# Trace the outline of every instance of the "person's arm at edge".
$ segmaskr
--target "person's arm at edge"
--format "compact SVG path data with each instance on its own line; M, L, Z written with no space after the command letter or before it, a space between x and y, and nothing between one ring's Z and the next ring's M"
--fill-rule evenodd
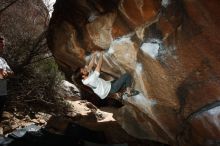
M103 52L101 52L99 58L95 71L99 72L100 73L103 60Z
M4 78L10 77L14 75L14 73L4 58L2 58L2 60L5 66L5 70L1 70L3 71L1 72Z

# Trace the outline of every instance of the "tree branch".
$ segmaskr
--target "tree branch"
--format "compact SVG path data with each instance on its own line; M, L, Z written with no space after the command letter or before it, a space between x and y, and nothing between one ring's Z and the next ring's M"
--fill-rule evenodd
M44 47L41 45L41 44L46 37L47 31L45 31L41 33L42 34L38 36L40 37L38 37L33 45L33 46L30 51L29 55L27 56L26 57L22 63L16 66L16 68L14 69L17 73L18 72L23 69L23 68L29 64L31 64L31 62L33 58L34 57L40 53L39 51L42 50L40 49Z

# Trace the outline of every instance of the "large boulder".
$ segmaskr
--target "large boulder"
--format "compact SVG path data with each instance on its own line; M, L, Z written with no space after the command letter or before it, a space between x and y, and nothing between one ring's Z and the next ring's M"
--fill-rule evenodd
M105 51L104 55L103 76L107 78L120 76L123 72L130 72L134 79L134 87L142 93L137 96L126 99L125 106L119 109L115 117L120 123L123 128L130 134L139 138L150 139L173 145L217 145L220 137L219 116L220 83L219 52L220 36L218 35L220 31L218 27L220 24L220 1L216 0L210 2L203 0L181 0L177 1L173 0L110 0L106 1L98 0L77 0L73 1L69 0L64 1L57 0L50 24L48 39L49 46L62 70L67 74L72 74L79 67L85 65L93 51Z
M22 67L30 63L35 56L42 54L42 52L45 52L45 32L48 26L49 20L49 13L45 5L42 0L1 0L0 5L0 35L4 37L5 41L5 52L4 56L15 72Z

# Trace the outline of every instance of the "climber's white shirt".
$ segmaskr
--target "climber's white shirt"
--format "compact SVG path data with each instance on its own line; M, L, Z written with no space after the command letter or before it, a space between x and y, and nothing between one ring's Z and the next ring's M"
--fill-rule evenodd
M106 81L101 78L99 78L100 73L97 71L93 71L95 72L91 72L88 77L84 80L82 80L83 84L88 86L91 87L94 92L102 99L106 98L109 93L111 88L111 84L110 81Z

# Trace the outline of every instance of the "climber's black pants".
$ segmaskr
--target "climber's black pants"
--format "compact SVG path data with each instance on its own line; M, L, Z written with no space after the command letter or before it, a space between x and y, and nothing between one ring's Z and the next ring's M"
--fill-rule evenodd
M118 79L111 82L111 88L109 93L112 94L110 93L115 93L119 91L120 89L124 89L128 87L131 87L132 83L132 78L130 74L128 73L123 74L119 79Z

